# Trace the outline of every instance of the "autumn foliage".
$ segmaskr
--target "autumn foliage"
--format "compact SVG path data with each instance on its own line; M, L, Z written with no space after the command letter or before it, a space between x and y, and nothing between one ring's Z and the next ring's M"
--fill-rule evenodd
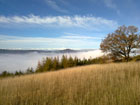
M120 26L115 32L108 34L108 36L104 39L100 45L100 47L103 52L107 52L114 60L122 59L126 61L129 61L130 57L130 54L134 53L136 49L140 47L140 35L138 33L138 28L134 26L129 26L127 27L123 25L124 26Z

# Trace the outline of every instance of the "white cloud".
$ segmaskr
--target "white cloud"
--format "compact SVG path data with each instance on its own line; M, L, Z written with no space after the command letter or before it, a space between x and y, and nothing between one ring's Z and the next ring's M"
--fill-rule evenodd
M104 2L106 6L115 10L116 10L117 13L120 14L120 12L118 8L117 9L117 5L112 1L114 0L104 0Z
M55 27L59 28L61 27L65 28L72 27L76 27L95 30L99 31L97 30L110 29L116 29L114 28L118 27L118 23L116 21L112 20L105 19L100 17L86 16L76 16L78 15L72 16L49 16L43 17L32 15L28 15L30 16L14 16L12 17L0 16L0 23L7 24L12 24L16 25L21 24L26 24L28 28L28 24L35 25L33 26L38 25L44 26ZM1 26L2 28L2 25Z
M114 4L112 0L104 0L105 3L107 7L113 8L117 8L115 4Z
M76 34L70 33L65 33L65 36L62 36L62 38L71 39L90 39L99 40L104 39L100 37L96 37L85 35Z
M42 37L24 37L12 36L0 35L0 48L98 48L101 40L99 39L97 39L93 37L87 36L82 36L84 35L80 36L81 35L77 36L74 37L74 35L70 36L70 34L67 38L67 36L62 36L54 38Z
M56 2L52 0L45 0L48 5L55 10L59 12L65 13L69 13L68 12L67 10L62 8L59 6L58 6Z

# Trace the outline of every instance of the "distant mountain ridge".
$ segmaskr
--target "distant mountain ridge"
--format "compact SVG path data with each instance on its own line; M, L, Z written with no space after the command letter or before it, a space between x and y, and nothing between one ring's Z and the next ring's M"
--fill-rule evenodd
M21 49L23 50L19 49L18 50L16 49L0 49L0 54L23 54L36 52L37 53L70 53L83 52L92 51L96 49L90 49L76 50L70 49L56 50L25 50Z

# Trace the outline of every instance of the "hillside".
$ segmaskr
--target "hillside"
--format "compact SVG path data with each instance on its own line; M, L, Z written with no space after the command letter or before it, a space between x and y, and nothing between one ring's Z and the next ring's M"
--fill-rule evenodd
M0 81L0 105L139 105L140 103L140 63L135 63L131 62L131 63L106 64L96 65L85 66L72 68L58 71L55 72L41 73L29 75L17 77L13 77L2 79Z

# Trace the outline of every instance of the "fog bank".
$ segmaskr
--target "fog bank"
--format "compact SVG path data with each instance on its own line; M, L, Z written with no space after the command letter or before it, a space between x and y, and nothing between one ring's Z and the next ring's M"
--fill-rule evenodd
M96 50L92 51L81 52L71 53L36 53L36 52L24 54L0 54L0 73L5 70L11 72L15 72L16 70L19 71L19 70L24 71L29 67L33 67L35 69L37 65L38 61L41 61L43 57L52 57L59 56L61 58L62 55L65 55L75 57L75 56L81 59L85 58L89 58L91 57L93 58L98 57L103 55L103 53L99 50Z

